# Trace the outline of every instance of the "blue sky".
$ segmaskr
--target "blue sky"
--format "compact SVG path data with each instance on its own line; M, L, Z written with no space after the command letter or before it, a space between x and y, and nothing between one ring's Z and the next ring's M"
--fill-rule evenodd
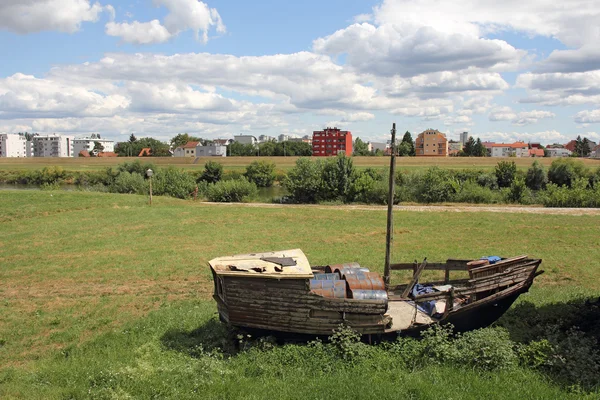
M83 135L96 132L119 141L132 133L166 139L183 131L207 138L230 137L239 133L278 135L282 133L300 136L332 124L350 130L365 140L384 141L392 122L415 134L427 128L436 128L456 139L459 132L468 131L484 140L565 142L578 135L600 140L600 52L598 48L600 7L595 1L579 0L559 5L547 0L532 0L526 4L513 0L492 6L483 0L458 0L447 4L434 0L383 0L379 1L337 0L293 2L257 1L140 0L133 2L102 0L7 0L0 5L0 52L10 55L0 63L0 132L36 131Z

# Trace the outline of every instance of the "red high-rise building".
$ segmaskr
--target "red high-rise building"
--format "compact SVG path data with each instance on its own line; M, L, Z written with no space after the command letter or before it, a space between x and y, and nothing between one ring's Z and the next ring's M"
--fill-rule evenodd
M334 156L341 152L345 153L348 157L352 155L353 147L352 135L350 131L342 131L336 127L332 128L328 127L322 131L314 131L313 133L312 146L313 156Z

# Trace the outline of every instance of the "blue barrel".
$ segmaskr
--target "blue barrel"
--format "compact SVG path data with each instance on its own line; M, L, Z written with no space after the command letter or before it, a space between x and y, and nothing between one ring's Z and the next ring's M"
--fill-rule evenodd
M357 289L350 292L352 299L375 300L388 300L387 292L384 290L367 290Z
M341 280L310 280L310 289L312 293L325 297L330 298L346 298L346 283Z
M335 273L327 273L323 274L314 274L314 276L313 280L338 280L340 279L339 274Z

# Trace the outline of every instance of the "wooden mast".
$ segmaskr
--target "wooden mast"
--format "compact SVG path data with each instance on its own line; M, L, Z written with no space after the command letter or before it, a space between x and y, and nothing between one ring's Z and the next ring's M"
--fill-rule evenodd
M384 281L386 290L388 290L390 285L390 272L391 250L393 239L393 207L395 188L395 165L396 143L396 125L394 122L391 132L392 137L391 142L391 156L390 161L389 184L387 220L386 249L384 271Z

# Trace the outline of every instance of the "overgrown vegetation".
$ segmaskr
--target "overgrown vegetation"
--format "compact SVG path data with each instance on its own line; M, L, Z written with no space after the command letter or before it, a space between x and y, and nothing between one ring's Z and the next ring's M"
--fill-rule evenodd
M185 170L134 161L125 163L99 171L78 172L66 171L60 166L44 168L38 171L15 171L0 174L0 182L38 185L46 189L55 189L64 184L74 184L84 189L104 192L145 194L149 191L145 170L151 169L156 172L154 194L176 197L208 199L209 188L221 181L239 181L238 183L222 184L210 191L212 201L233 201L224 199L243 198L248 201L254 192L246 182L252 183L259 188L281 185L290 195L273 200L297 203L349 203L386 204L388 187L387 169L356 168L353 159L341 154L336 157L314 159L298 158L295 167L286 172L277 169L272 161L261 160L252 162L243 172L237 169L224 171L223 164L209 159L202 171ZM435 166L422 170L397 172L394 202L439 203L450 202L484 204L539 204L549 207L598 207L600 203L600 167L592 169L586 167L583 162L570 158L554 160L548 170L536 159L528 170L519 170L515 161L500 161L492 172L475 169L446 169ZM227 187L226 193L241 192L233 195L216 195Z

